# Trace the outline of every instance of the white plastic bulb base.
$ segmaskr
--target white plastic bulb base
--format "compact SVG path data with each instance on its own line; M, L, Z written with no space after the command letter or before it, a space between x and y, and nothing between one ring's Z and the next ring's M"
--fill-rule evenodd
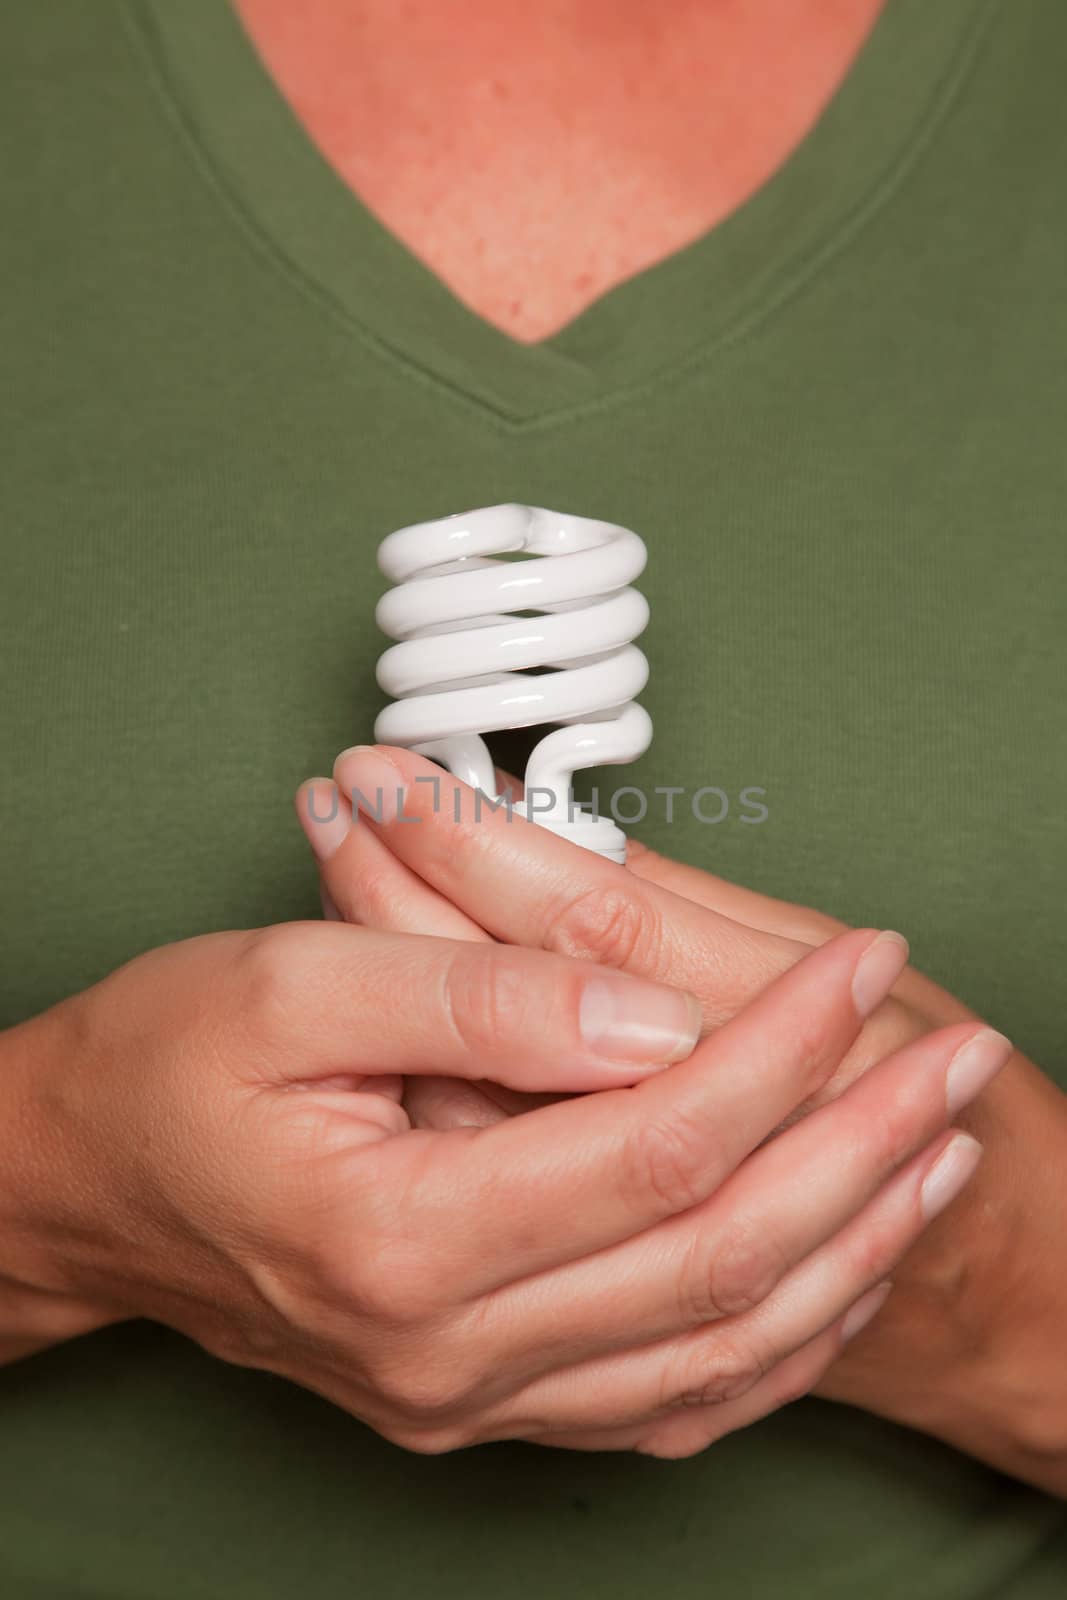
M560 723L532 751L524 778L528 802L512 809L559 835L621 863L625 856L625 836L612 820L581 810L571 798L574 772L636 760L651 742L651 720L634 699L647 682L648 660L632 642L648 623L648 604L630 585L645 567L646 550L638 535L618 525L522 505L498 505L401 529L386 537L379 550L379 568L396 585L381 598L376 613L380 628L397 642L378 660L378 684L396 698L375 721L376 740L422 752L489 797L496 795L495 772L483 733Z
M575 805L571 818L559 818L540 814L535 803L532 817L523 802L517 802L513 807L514 813L533 821L557 835L621 865L625 864L627 843L626 834L610 819L596 815Z

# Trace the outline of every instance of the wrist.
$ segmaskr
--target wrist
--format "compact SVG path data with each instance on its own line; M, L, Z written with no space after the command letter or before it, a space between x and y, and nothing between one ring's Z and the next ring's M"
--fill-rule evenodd
M64 1137L63 1096L57 1092L58 1072L72 1063L72 1042L67 1024L72 1001L0 1034L0 1365L123 1319L124 1312L98 1295L91 1270L78 1259L77 1243L94 1232L90 1215L92 1184L79 1177L72 1142Z

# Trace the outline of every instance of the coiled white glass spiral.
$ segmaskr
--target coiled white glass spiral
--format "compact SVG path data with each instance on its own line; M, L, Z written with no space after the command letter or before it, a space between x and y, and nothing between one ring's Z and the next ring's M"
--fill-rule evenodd
M424 752L474 787L494 796L496 788L492 760L481 734L548 723L562 723L535 746L526 769L526 815L617 860L625 853L625 838L611 821L577 810L570 797L576 770L634 760L649 746L651 719L633 700L647 682L648 661L632 642L648 623L648 603L630 584L644 568L647 551L637 534L610 523L515 504L494 506L407 527L388 535L379 549L379 568L396 585L381 598L376 613L380 628L396 641L378 661L378 684L396 700L376 718L375 739Z

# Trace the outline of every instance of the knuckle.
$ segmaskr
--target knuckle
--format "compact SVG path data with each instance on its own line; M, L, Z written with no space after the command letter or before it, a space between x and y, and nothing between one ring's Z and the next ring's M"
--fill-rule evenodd
M399 1329L415 1321L406 1276L386 1267L378 1258L362 1263L357 1272L333 1271L331 1285L336 1299L356 1304L367 1318L373 1323Z
M779 1281L785 1268L783 1254L771 1237L762 1235L751 1224L739 1222L730 1226L724 1234L709 1245L696 1241L683 1277L683 1309L695 1323L706 1322L743 1314L760 1305Z
M449 965L444 980L444 1010L450 1027L463 1048L475 1052L496 1052L505 1040L514 1034L523 1014L528 994L528 972L525 977L520 963L504 947L472 945L457 953Z
M707 1449L712 1441L706 1434L687 1429L683 1432L673 1428L655 1429L635 1445L635 1453L663 1460L679 1460L691 1458Z
M868 1096L864 1104L853 1107L839 1106L836 1110L835 1142L843 1157L859 1170L883 1181L898 1169L908 1157L915 1142L916 1108L907 1092L892 1101L884 1098L879 1102Z
M852 1226L847 1229L841 1241L841 1260L858 1294L879 1281L910 1247L923 1228L919 1199L919 1185L909 1179L889 1181Z
M775 1387L775 1407L779 1408L792 1404L809 1395L833 1359L833 1354L831 1353L823 1358L817 1370L813 1370L810 1365L790 1371L782 1377Z
M404 1246L398 1241L385 1242L367 1259L354 1266L347 1282L338 1283L342 1298L350 1298L368 1319L388 1329L404 1331L430 1324L447 1309L448 1294L435 1263L427 1259L422 1251Z
M916 1122L923 1108L915 1103L906 1091L875 1107L864 1120L872 1156L880 1174L892 1173L901 1167L913 1151L916 1141ZM916 1085L921 1090L927 1085Z
M875 1218L868 1223L851 1254L851 1269L856 1281L862 1285L872 1285L893 1266L907 1247L913 1230L911 1217Z
M798 1085L807 1096L820 1089L839 1061L845 1043L837 1037L832 1021L820 1010L806 1010L791 1018L792 1046Z
M308 927L302 923L274 925L255 930L250 934L238 959L239 1008L244 1022L263 1032L285 1031L299 1016L308 972L309 952Z
M662 971L665 940L663 919L651 903L640 893L612 888L594 888L568 900L551 916L542 941L545 949L574 958L597 961L601 964L622 969L635 968L650 976Z
M337 1210L336 1195L317 1211L306 1205L288 1224L283 1219L273 1228L275 1263L256 1267L262 1293L274 1305L293 1313L303 1299L321 1308L323 1316L335 1322L355 1319L388 1346L391 1340L409 1339L447 1313L449 1296L446 1276L438 1262L416 1241L406 1241L393 1234L390 1214L372 1218L366 1206L347 1213L361 1216L357 1248Z
M379 1430L389 1441L410 1453L429 1456L446 1454L469 1445L475 1441L465 1430L453 1427L426 1429L402 1426L386 1428Z
M1047 1394L1039 1385L1034 1386L1027 1382L1022 1385L1012 1385L1012 1405L1013 1427L1016 1436L1031 1459L1061 1468L1067 1456L1067 1425L1059 1409L1048 1404Z
M746 1340L719 1338L710 1349L702 1348L689 1358L678 1379L671 1381L671 1392L665 1397L667 1406L672 1408L720 1405L742 1397L764 1376L770 1365L760 1354L755 1345Z
M431 1355L424 1346L390 1362L376 1373L373 1380L380 1398L400 1424L409 1430L423 1431L445 1425L458 1426L458 1416L465 1411L471 1398L473 1384L459 1360L449 1360L444 1352L437 1350Z
M273 926L255 930L248 936L237 962L238 974L241 985L241 997L245 1008L254 1013L261 1011L273 995L277 978L284 973L282 929Z
M637 1123L623 1145L619 1168L626 1195L636 1197L639 1202L651 1199L658 1202L667 1216L687 1210L704 1198L704 1174L710 1169L708 1131L677 1110Z

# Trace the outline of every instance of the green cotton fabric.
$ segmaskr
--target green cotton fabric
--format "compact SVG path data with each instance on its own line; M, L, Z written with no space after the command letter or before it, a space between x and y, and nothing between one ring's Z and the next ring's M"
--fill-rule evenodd
M917 962L1067 1085L1063 1047L1067 313L1067 113L1063 96L1067 8L1053 0L894 0L813 134L758 196L705 238L611 292L542 345L524 347L475 317L374 221L324 163L281 100L229 10L213 0L9 0L0 13L0 409L1 1023L15 1024L150 947L202 932L319 914L314 873L290 806L296 784L370 733L378 709L375 546L393 527L475 505L511 499L612 519L647 540L652 750L613 784L722 790L728 814L710 824L657 798L632 832L672 855L861 924L901 928ZM292 1596L718 1600L1044 1600L1067 1592L1065 1506L933 1441L860 1412L808 1399L682 1463L507 1444L418 1458L285 1381L220 1364L169 1330L131 1322L0 1372L0 1595L5 1600L292 1600ZM763 822L739 797L763 789Z

